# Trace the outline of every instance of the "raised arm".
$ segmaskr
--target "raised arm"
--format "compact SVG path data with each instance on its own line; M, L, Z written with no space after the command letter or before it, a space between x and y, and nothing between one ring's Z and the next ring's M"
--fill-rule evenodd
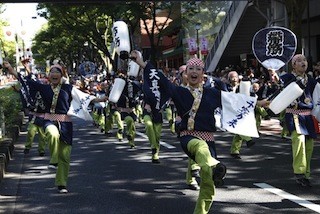
M146 63L143 61L142 56L141 58L137 51L133 50L132 52L131 50L131 54L130 58L136 62L140 67L144 69L146 67Z
M3 63L3 67L7 68L9 73L15 77L16 78L18 78L18 74L17 71L14 70L14 69L8 61L4 61Z

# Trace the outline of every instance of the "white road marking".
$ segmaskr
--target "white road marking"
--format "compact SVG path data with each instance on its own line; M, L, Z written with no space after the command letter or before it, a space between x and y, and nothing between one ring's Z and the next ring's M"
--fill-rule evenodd
M315 204L309 201L294 195L286 192L280 189L274 187L265 183L254 183L254 185L259 187L263 189L273 193L279 196L289 200L295 203L312 210L318 213L320 213L320 205Z
M160 144L165 147L169 149L173 149L176 148L176 147L169 144L165 142L161 141L160 140ZM146 139L148 139L147 135L146 135L143 133L136 131L136 134Z

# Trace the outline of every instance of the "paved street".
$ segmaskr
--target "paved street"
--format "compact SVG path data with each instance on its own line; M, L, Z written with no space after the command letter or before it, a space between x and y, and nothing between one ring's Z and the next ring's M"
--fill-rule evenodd
M24 128L15 149L14 154L4 178L0 184L0 213L75 213L138 214L185 214L192 213L197 198L198 192L186 188L185 177L187 158L183 152L176 137L169 132L168 123L164 124L160 157L161 164L151 164L151 153L142 123L137 125L136 149L130 149L126 140L119 142L113 136L107 137L91 124L75 119L74 130L74 142L71 160L71 167L68 186L69 193L65 195L58 194L54 184L55 172L47 169L50 157L38 157L36 142L28 155L23 155L24 143L26 133ZM312 188L303 188L296 185L293 177L291 165L291 150L290 141L279 138L280 129L278 121L273 119L262 123L262 133L255 146L249 149L244 144L241 153L243 159L237 160L230 157L229 153L232 137L230 133L220 131L216 133L216 140L219 157L228 167L226 182L224 187L216 189L216 196L210 213L218 214L223 213L305 213L320 213L320 149L319 142L315 143L314 156L312 163Z

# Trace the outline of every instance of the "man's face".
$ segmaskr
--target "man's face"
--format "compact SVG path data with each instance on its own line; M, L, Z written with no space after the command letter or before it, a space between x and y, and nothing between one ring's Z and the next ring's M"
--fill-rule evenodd
M49 74L48 78L51 84L56 85L60 84L60 83L62 76L61 72L59 71L57 70L59 69L53 68L52 68Z
M307 60L305 56L302 55L298 57L293 65L293 67L294 69L297 74L301 74L305 73L306 69L307 71L308 64Z
M252 85L252 89L255 94L259 89L259 84L256 83Z
M232 85L236 85L239 81L239 79L238 74L234 73L232 73L229 78L229 80Z
M272 82L276 81L275 77L276 79L276 71L272 69L268 69L269 77L270 77L270 81Z
M193 65L188 65L187 68L186 72L188 80L189 85L195 87L199 86L200 82L201 84L203 80L203 76L204 72L202 67L201 66Z

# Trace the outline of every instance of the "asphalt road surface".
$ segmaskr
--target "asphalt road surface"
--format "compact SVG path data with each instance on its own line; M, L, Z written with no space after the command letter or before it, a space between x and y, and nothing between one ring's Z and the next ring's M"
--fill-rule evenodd
M108 137L90 123L75 118L74 129L74 142L71 159L71 166L68 185L69 194L59 194L54 184L55 171L47 169L49 161L48 150L46 156L38 157L36 142L28 155L23 154L26 131L22 129L19 141L15 145L14 154L4 178L0 184L0 213L79 213L132 214L192 214L199 191L189 190L185 183L185 178L187 163L187 157L183 152L176 136L171 134L168 128L168 123L164 123L161 143L160 164L151 164L151 152L149 143L144 132L144 125L137 123L136 149L131 149L125 140L119 143L114 135L117 130L113 129L113 135ZM278 121L272 120L263 122L260 138L255 139L256 145L247 149L244 143L241 152L242 160L233 159L229 154L233 134L220 131L216 132L216 141L219 159L228 167L226 182L224 187L216 189L216 195L210 213L218 214L227 213L273 213L298 214L320 213L320 147L319 142L315 142L314 155L312 161L312 188L300 188L295 182L291 166L292 162L290 141L280 138Z

